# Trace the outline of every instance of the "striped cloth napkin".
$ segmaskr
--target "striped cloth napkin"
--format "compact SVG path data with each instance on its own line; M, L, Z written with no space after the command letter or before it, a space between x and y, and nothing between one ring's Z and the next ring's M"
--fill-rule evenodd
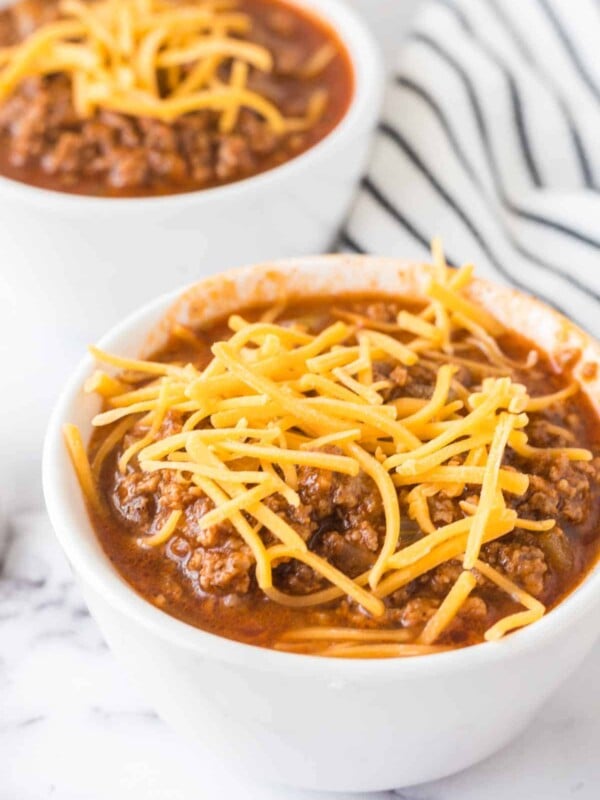
M421 259L427 256L429 242L436 233L442 237L450 263L475 262L479 274L539 296L595 335L600 336L600 57L600 0L427 0L402 46L396 70L390 83L370 166L341 238L343 249Z

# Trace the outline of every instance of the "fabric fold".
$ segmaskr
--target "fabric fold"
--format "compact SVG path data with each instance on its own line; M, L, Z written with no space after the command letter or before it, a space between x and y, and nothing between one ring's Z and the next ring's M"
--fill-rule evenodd
M596 335L600 335L600 146L600 63L595 56L600 35L600 4L587 0L567 4L558 0L427 0L402 45L397 66L391 78L370 165L340 239L340 246L351 250L421 259L427 257L429 241L436 235L442 236L450 264L474 261L480 274L536 295Z

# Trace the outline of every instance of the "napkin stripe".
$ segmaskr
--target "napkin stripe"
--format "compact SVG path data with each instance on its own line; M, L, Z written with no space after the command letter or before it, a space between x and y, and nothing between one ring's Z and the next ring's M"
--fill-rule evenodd
M493 62L503 74L508 86L515 125L522 151L523 158L533 184L538 188L543 185L540 172L537 166L529 139L524 114L523 102L514 78L505 64L492 49L480 40L478 44L489 60ZM465 32L471 39L475 39L475 32L468 19L452 0L436 0L439 4L449 10L454 16Z
M509 87L514 119L525 162L532 182L535 186L539 188L543 186L541 175L534 156L526 125L522 100L514 79L510 74L505 66L504 67L498 59L492 58L502 71Z
M380 206L401 225L410 236L417 241L427 250L429 250L430 240L413 225L413 224L383 192L379 187L377 187L371 178L367 177L362 180L362 186L377 203ZM451 266L456 266L455 263L448 261Z
M519 206L507 195L501 178L496 159L491 146L488 129L480 102L474 86L465 69L439 42L426 33L420 32L415 32L408 38L426 46L442 58L447 65L451 67L461 80L464 86L479 132L498 196L503 206L511 213L528 221L554 230L596 249L600 249L600 241L589 235L557 220L548 218Z
M398 76L395 84L409 91L413 91L425 102L445 133L449 144L457 159L476 187L480 192L482 201L490 214L495 217L494 210L489 199L483 189L482 185L458 140L445 113L430 94L414 82ZM591 295L600 302L600 295L585 284L569 273L553 265L524 246L504 221L501 215L496 215L498 223L515 251L541 268L565 280L572 286L587 295ZM401 146L400 142L396 138L396 143ZM388 122L387 127L392 127ZM396 137L400 135L396 131ZM554 303L555 307L559 307Z
M360 245L349 232L347 228L343 228L339 235L337 245L334 245L334 249L337 247L353 251L354 253L364 255L367 251Z
M518 280L513 277L496 255L470 217L449 190L444 187L440 181L399 131L383 121L378 128L384 135L392 140L423 176L432 188L461 221L487 256L489 260L499 273L508 281L520 287Z
M479 189L483 192L484 188L481 180L468 158L465 151L451 126L449 119L441 107L429 91L413 80L400 75L395 76L395 84L403 89L412 92L419 97L428 106L430 111L434 115L445 134L449 144L464 170Z
M460 220L483 251L494 268L508 283L527 292L531 292L531 286L521 281L505 266L471 218L458 201L440 181L399 131L385 122L380 125L380 131L397 145L405 156L421 174L442 200ZM508 228L498 221L514 250L535 263L540 267L551 272L585 293L589 293L588 287L579 283L575 279L540 259L518 243ZM376 190L370 178L363 182L376 197L381 204L396 217L401 215L396 205L388 198L384 198L380 190ZM538 296L561 313L565 313L565 309L553 298L538 290ZM417 232L415 237L426 247L427 241L425 236Z
M512 203L505 190L496 158L492 148L486 119L474 85L471 80L465 68L436 40L426 33L420 32L414 32L410 38L429 49L438 56L448 66L452 69L462 82L476 125L496 193L507 210L519 213L519 209L512 209Z
M397 70L390 83L383 118L376 136L371 164L339 243L347 249L425 259L431 237L440 234L453 265L473 258L481 275L507 283L533 294L593 332L600 332L600 152L594 144L600 137L600 70L596 70L595 54L600 36L600 0L579 0L568 7L559 0L487 0L424 0L415 25L403 43Z
M549 21L557 37L561 42L580 78L594 96L597 102L600 102L600 90L598 86L591 76L585 65L579 56L576 46L560 21L555 11L546 0L537 0L538 4L545 14Z
M553 84L547 73L540 62L536 60L531 50L512 22L496 0L488 0L488 6L493 12L504 29L513 42L522 59L534 73L544 87L552 96L562 115L565 120L581 172L583 182L587 188L597 191L592 172L589 159L569 108L563 97Z

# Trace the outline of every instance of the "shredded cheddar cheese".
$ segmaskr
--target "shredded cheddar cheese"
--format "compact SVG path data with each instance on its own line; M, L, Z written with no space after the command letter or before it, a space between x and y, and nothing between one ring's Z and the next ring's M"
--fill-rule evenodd
M427 291L429 303L420 313L400 311L396 322L372 324L368 317L335 309L340 319L316 334L275 322L285 310L284 302L255 323L233 314L229 319L230 339L212 344L212 359L204 368L117 356L89 348L101 368L119 372L94 371L85 388L103 398L103 410L92 419L93 426L108 430L89 464L77 429L68 425L65 435L80 484L94 514L103 511L96 484L108 455L119 446L118 465L124 472L133 461L145 473L169 471L209 497L214 507L198 520L201 529L229 522L249 547L255 561L258 587L274 602L298 608L326 603L346 595L374 617L384 617L386 597L448 560L462 559L464 569L411 648L432 653L482 576L526 608L499 621L484 634L491 641L542 616L544 606L483 561L482 546L518 529L541 532L553 529L554 519L527 520L507 506L508 495L523 496L531 478L505 458L510 451L523 460L543 453L578 460L591 459L591 452L577 447L537 448L528 443L529 416L575 395L579 388L575 382L547 396L530 398L525 387L508 377L517 362L504 355L496 338L505 330L490 312L475 304L467 295L473 267L450 270L435 245L435 275ZM370 569L352 578L313 552L291 522L276 512L269 499L278 494L291 508L300 508L299 475L303 468L367 479L379 494L385 525ZM408 654L405 631L380 629L307 628L283 635L280 648L300 651L312 642L321 642L321 653L340 656ZM431 396L385 398L391 382L375 376L375 368L381 360L401 373L415 364L433 373ZM273 586L273 566L287 560L301 560L323 579L327 587L308 595L290 595ZM428 502L438 494L459 498L468 486L469 494L455 505L462 517L442 526L434 523ZM162 547L186 520L180 509L143 540L144 546ZM467 337L477 340L492 366L456 355L455 345ZM410 526L418 525L419 539L406 542L399 493L404 493ZM181 17L151 14L142 30L153 33L155 18L176 28ZM174 410L184 418L179 431L163 434L163 422ZM476 384L470 388L459 381L459 367L473 364ZM174 55L160 62L176 67L181 60ZM237 68L238 84L242 85L247 71ZM182 50L194 50L193 38ZM532 356L520 368L535 363Z
M175 530L183 512L179 509L178 509L171 512L168 518L158 531L152 535L139 540L139 544L144 547L155 547L166 543L171 537Z
M313 126L324 113L328 100L326 89L316 89L309 101L304 116L286 119L274 101L249 86L250 69L265 73L274 71L274 59L268 48L251 40L251 17L231 7L236 3L217 3L206 0L195 2L171 2L167 0L96 0L87 4L76 0L61 0L59 21L43 24L17 45L0 50L0 103L7 99L25 78L62 72L70 76L75 110L80 118L89 118L100 108L131 115L156 118L168 122L192 111L209 110L218 113L220 133L230 133L235 126L241 109L248 108L259 114L276 134L306 130ZM319 74L337 54L335 47L330 43L316 50L298 76L309 79Z
M471 572L463 571L453 586L436 612L429 620L419 638L419 642L425 645L429 645L436 641L459 611L465 600L476 585L476 579Z

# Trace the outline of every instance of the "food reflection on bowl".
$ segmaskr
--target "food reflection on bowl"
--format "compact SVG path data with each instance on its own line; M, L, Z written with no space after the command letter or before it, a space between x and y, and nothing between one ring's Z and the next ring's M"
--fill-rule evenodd
M168 312L169 300L143 311L101 342L94 355L123 374L93 373L90 359L77 372L53 417L44 454L47 502L58 536L82 579L89 604L116 652L129 664L163 717L222 756L233 739L240 762L288 784L334 789L379 789L431 779L462 768L497 749L525 725L559 681L579 662L597 636L590 620L600 601L599 577L594 568L597 552L598 348L584 333L533 299L471 278L469 268L459 272L374 258L331 257L268 265L218 276L191 289ZM96 533L77 494L60 429L64 423L78 425L84 439L66 428L90 505L97 505ZM371 735L358 741L350 720L360 717ZM95 427L89 470L81 444ZM80 393L84 380L105 402ZM213 698L200 687L207 680L220 689ZM473 727L484 715L487 725L473 737Z

